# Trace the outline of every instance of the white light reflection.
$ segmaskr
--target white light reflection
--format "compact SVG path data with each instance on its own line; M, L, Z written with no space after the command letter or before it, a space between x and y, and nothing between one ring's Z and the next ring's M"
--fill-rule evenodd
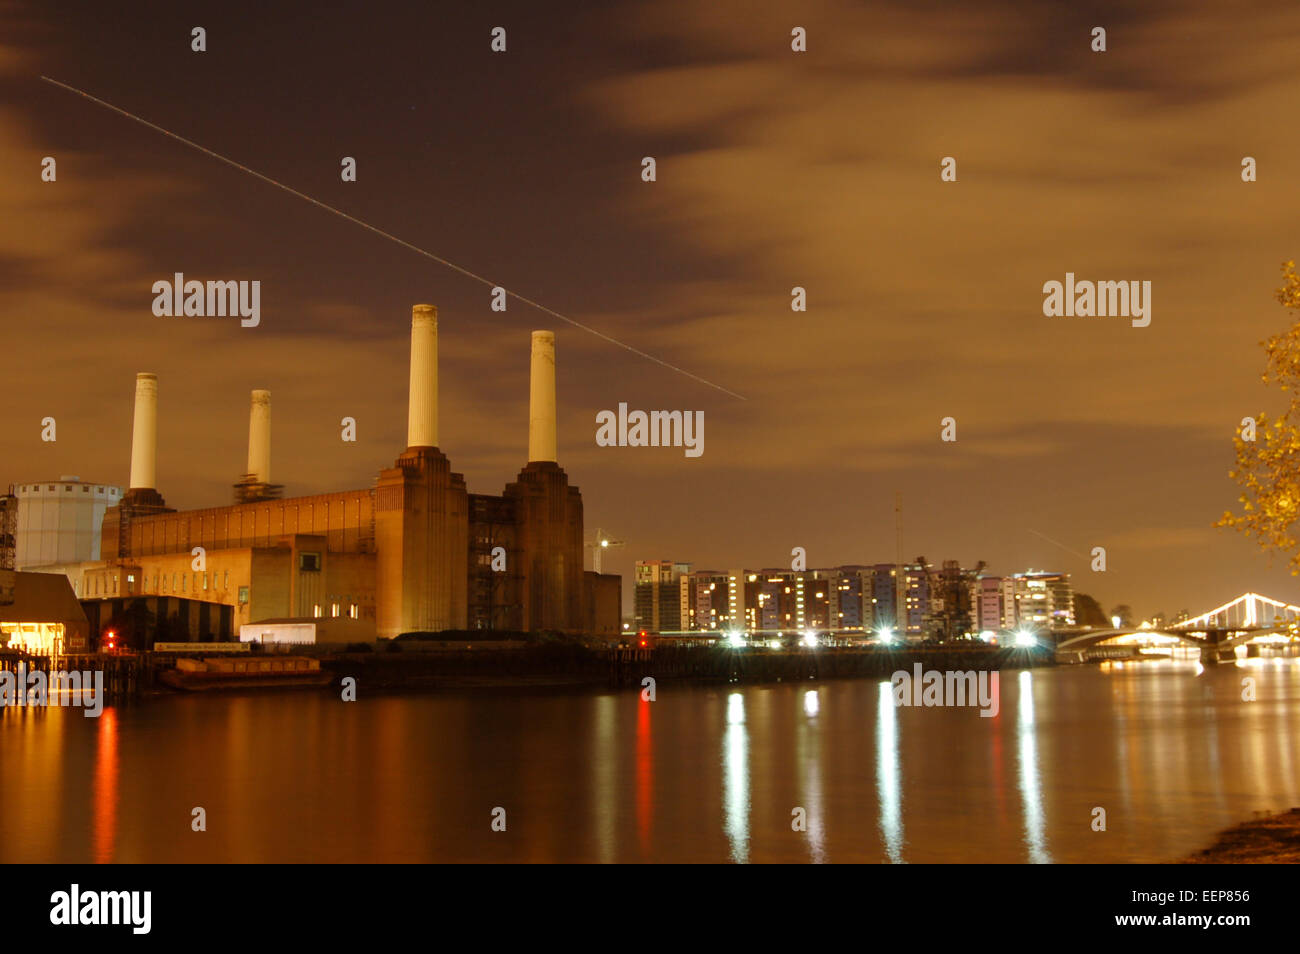
M821 739L820 730L815 721L820 709L818 690L810 690L804 693L804 711L807 718L799 723L796 738L798 763L801 768L803 799L807 814L807 828L808 842L812 863L826 863L825 846L825 827L823 823L824 803L821 774Z
M879 687L876 746L877 754L877 789L880 812L879 826L884 839L886 852L891 863L902 864L903 831L901 809L901 785L897 712L894 702L892 687L889 682L880 682Z
M724 733L723 748L725 829L731 849L731 859L736 863L748 863L749 831L748 815L750 807L748 769L748 743L743 694L736 692L728 697L727 727Z
M596 698L591 740L592 754L590 761L596 794L595 811L597 845L602 863L613 863L617 857L617 834L615 812L612 806L617 804L615 789L616 782L617 708L616 698L611 694Z
M806 715L810 718L815 718L819 713L819 696L817 690L808 690L804 696L804 710Z
M1023 669L1019 675L1018 721L1017 729L1020 767L1019 778L1025 821L1025 836L1031 863L1051 863L1051 858L1046 849L1042 805L1041 781L1037 763L1037 745L1032 688L1032 673Z

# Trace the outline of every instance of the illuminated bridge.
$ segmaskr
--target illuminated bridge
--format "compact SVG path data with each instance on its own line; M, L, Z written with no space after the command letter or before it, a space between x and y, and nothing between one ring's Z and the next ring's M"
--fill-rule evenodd
M1201 615L1157 628L1130 627L1124 628L1071 630L1058 633L1056 645L1058 651L1082 657L1087 650L1109 647L1194 646L1203 649L1203 657L1227 661L1235 659L1236 646L1252 644L1300 644L1300 607L1253 593L1247 593Z

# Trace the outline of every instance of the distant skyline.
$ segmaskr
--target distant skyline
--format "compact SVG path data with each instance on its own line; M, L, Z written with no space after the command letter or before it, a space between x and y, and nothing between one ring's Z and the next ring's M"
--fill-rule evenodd
M498 493L527 460L529 332L556 331L560 463L583 492L587 533L600 526L626 544L603 555L630 603L635 560L670 558L707 568L788 566L791 547L805 547L810 567L893 561L895 493L903 493L903 556L1071 572L1076 590L1143 615L1206 609L1249 590L1300 603L1300 586L1280 559L1212 523L1236 501L1231 435L1243 416L1275 410L1284 396L1261 386L1262 340L1292 320L1273 299L1282 261L1298 257L1297 208L1300 9L1293 3L1127 8L1117 5L818 3L806 6L616 2L579 14L508 2L481 9L345 4L304 16L245 2L185 10L150 1L122 11L89 3L0 5L0 297L8 385L0 484L71 475L126 486L135 373L159 375L158 490L178 509L226 504L245 463L250 389L272 391L272 469L288 496L368 486L404 447L410 306L427 301L440 309L441 447L474 493ZM495 313L486 287L38 79L43 74L86 90L745 398L730 397L517 302ZM174 275L261 282L261 323L154 316L152 285ZM1152 321L1043 316L1043 285L1065 277L1151 281ZM596 414L619 406L704 412L706 450L596 446ZM1109 571L1093 575L1086 554L1105 545ZM807 28L808 53L790 52L791 27ZM341 417L357 418L357 443L339 441ZM490 52L490 29L507 28L507 53ZM342 157L357 158L357 182L339 181ZM41 157L57 158L57 182L40 181ZM1089 50L1095 25L1108 29L1108 52ZM207 53L189 50L193 26L207 29ZM1258 160L1258 182L1241 182L1242 157ZM791 287L807 289L808 311L791 312ZM57 418L58 442L40 441L43 417ZM944 156L957 158L957 181L939 181ZM657 158L657 181L641 181L642 157ZM956 418L957 441L940 441L943 418Z

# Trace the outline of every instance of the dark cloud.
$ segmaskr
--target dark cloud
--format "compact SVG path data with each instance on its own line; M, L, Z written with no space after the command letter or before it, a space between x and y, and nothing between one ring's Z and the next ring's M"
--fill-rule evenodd
M1288 320L1272 300L1280 260L1294 257L1298 7L1260 4L1247 16L1227 5L857 4L652 3L607 5L570 15L530 4L342 6L304 16L254 5L6 8L0 108L0 298L11 370L10 424L0 435L0 481L66 474L125 480L133 373L156 370L162 392L160 483L174 506L223 502L243 462L248 389L271 387L275 404L275 473L294 493L364 485L402 449L409 306L431 300L441 308L443 447L476 491L498 491L525 456L528 331L547 326L558 331L562 461L584 492L588 518L630 542L607 563L629 575L633 559L669 557L715 567L782 563L801 544L815 564L893 559L893 494L905 493L907 554L987 560L996 571L1048 564L1086 575L1070 552L1108 545L1111 572L1079 581L1102 600L1168 611L1251 588L1282 594L1289 581L1244 542L1208 527L1232 500L1229 437L1240 418L1277 399L1259 386L1260 340ZM491 313L485 287L36 78L43 73L74 84L747 398L740 402L526 307ZM153 318L149 285L179 270L195 276L262 280L263 327ZM1041 284L1070 270L1082 277L1152 280L1155 318L1147 330L1120 321L1043 318ZM618 405L705 410L705 455L595 447L594 413ZM39 183L37 163L49 153L61 162L57 186ZM37 421L58 415L60 442L42 446ZM487 31L507 26L510 53L492 56ZM358 445L337 440L342 415L359 419ZM789 29L808 27L810 53L789 52ZM192 25L208 26L209 53L189 52ZM1259 158L1260 182L1240 183L1241 156ZM1109 53L1087 50L1092 25L1108 28ZM958 183L939 183L939 159L958 157ZM359 182L339 183L341 156L357 157ZM939 443L939 420L957 417L958 443ZM790 312L791 286L808 288L809 312ZM643 155L659 159L658 182L639 180Z

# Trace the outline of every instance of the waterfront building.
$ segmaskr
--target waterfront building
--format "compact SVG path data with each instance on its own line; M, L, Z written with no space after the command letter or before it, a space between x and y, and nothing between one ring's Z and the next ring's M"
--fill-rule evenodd
M718 632L730 626L730 584L728 574L710 570L693 572L688 579L688 603L685 629L704 632Z
M690 627L691 564L668 560L636 561L634 600L636 630L654 634L664 632L682 632Z
M1053 629L1074 627L1073 592L1069 574L1031 570L1013 575L1017 626L1046 632Z
M1004 598L1004 578L997 576L980 576L973 583L974 626L977 632L990 632L995 634L1009 626L1005 621ZM1014 610L1014 600L1011 605Z
M1042 630L1072 625L1074 619L1069 574L1034 571L1006 576L984 575L982 562L969 569L950 559L935 567L920 557L900 567L893 564L853 564L830 568L795 571L779 568L689 572L689 564L661 560L638 562L637 626L651 632L673 632L669 625L681 619L680 631L769 634L815 632L874 635L886 628L909 639L952 638L1013 630L1021 626ZM674 583L680 587L680 617L667 607Z
M0 648L43 655L85 651L87 647L88 621L67 579L58 574L0 570L4 580L0 592Z
M80 599L106 601L102 616L124 613L142 596L153 600L148 612L179 613L185 629L229 640L246 625L271 620L316 622L320 639L347 641L394 637L407 632L486 629L616 636L620 631L620 577L583 570L583 499L556 460L554 334L540 331L532 335L527 463L500 495L471 494L438 445L437 311L432 305L416 305L412 312L407 446L393 466L380 471L374 487L285 499L270 478L270 393L258 390L251 397L248 465L235 484L234 504L178 512L168 506L156 486L157 376L137 375L129 487L101 516L98 554L81 560L59 559L42 568L68 575Z

